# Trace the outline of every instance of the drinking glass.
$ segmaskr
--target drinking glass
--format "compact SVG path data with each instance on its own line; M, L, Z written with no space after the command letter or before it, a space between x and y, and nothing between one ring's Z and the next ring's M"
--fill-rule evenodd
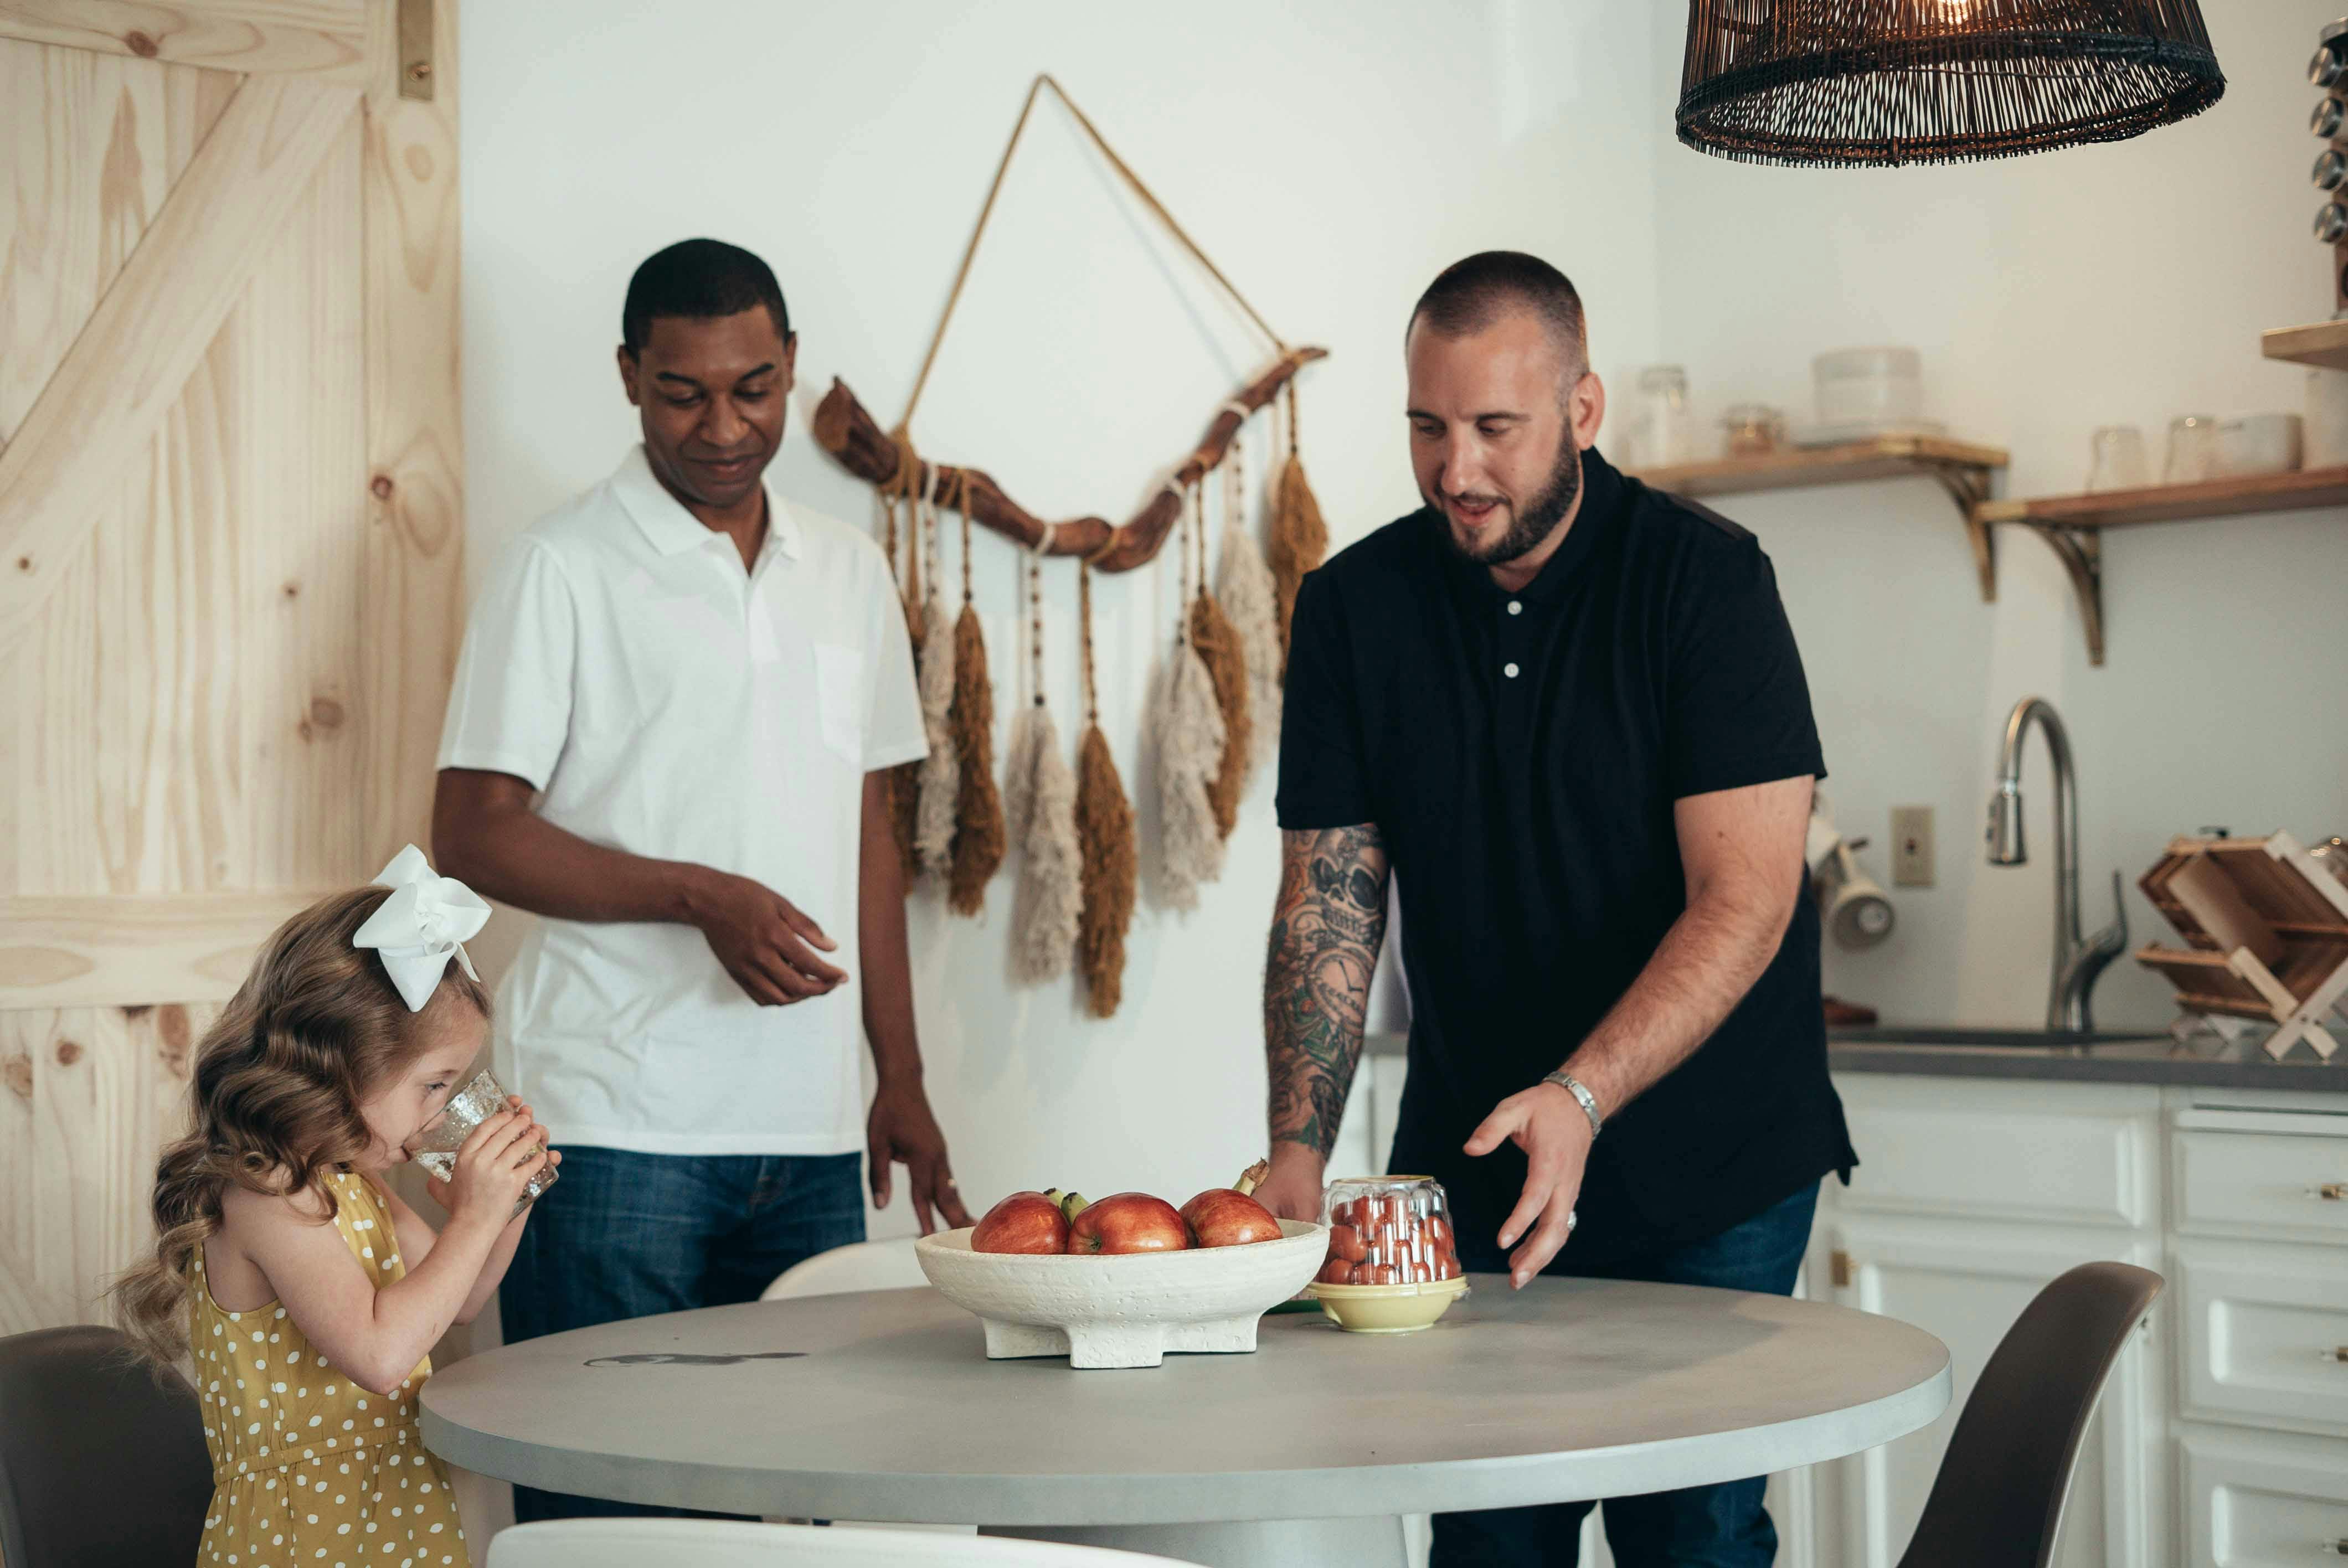
M1685 369L1677 365L1652 365L1639 374L1637 401L1643 461L1648 465L1664 466L1692 462L1697 458L1694 418L1689 401Z
M2096 429L2091 440L2092 464L2085 489L2092 493L2138 488L2148 483L2148 466L2142 432L2134 425L2113 425Z
M2193 484L2219 477L2217 419L2205 414L2178 416L2170 424L2163 477L2164 484Z
M457 1153L475 1129L494 1115L510 1109L508 1092L486 1069L453 1093L444 1108L408 1141L407 1152L427 1172L443 1181L452 1180ZM519 1214L558 1180L558 1169L550 1162L532 1175L512 1214Z

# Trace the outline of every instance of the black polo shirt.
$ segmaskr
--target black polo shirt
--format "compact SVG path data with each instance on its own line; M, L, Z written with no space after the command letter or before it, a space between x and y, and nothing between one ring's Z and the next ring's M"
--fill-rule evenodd
M1622 476L1593 450L1584 454L1581 507L1559 549L1530 585L1512 596L1450 548L1440 513L1422 508L1348 548L1304 580L1294 610L1281 750L1278 815L1284 830L1375 824L1397 878L1405 973L1414 1013L1394 1169L1435 1174L1453 1195L1466 1236L1495 1233L1521 1190L1526 1159L1513 1145L1473 1160L1460 1147L1495 1104L1557 1069L1635 979L1686 904L1673 804L1681 797L1826 771L1800 662L1768 560L1751 534L1715 514ZM1715 1235L1855 1160L1826 1065L1817 909L1802 896L1781 948L1739 1006L1689 1061L1606 1121L1578 1200L1580 1226L1560 1266L1585 1267Z

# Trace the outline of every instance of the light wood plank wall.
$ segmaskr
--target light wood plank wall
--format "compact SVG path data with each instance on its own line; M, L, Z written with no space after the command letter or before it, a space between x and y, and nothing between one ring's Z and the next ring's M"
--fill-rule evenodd
M461 624L461 463L458 421L455 3L438 0L431 99L401 97L396 0L0 0L0 497L44 484L62 449L42 450L75 377L196 329L180 301L230 289L226 316L192 350L192 369L146 414L71 434L108 446L94 503L44 514L0 505L0 1334L103 1317L103 1285L152 1242L146 1204L156 1152L184 1125L189 1058L265 933L323 890L364 881L406 840L426 841L434 741ZM140 294L139 246L152 227L207 218L190 188L222 211L268 215L258 243L201 277ZM139 305L108 346L90 329L118 282ZM228 165L214 130L257 125L245 162ZM299 187L263 192L252 181L298 166Z

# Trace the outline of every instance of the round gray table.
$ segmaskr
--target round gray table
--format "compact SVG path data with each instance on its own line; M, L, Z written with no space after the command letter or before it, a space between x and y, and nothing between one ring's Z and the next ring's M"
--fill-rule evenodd
M1915 1327L1840 1307L1750 1294L1655 1284L1540 1279L1519 1293L1487 1277L1431 1331L1403 1337L1344 1335L1316 1314L1267 1317L1255 1354L1171 1357L1157 1369L1076 1372L1062 1359L986 1361L979 1321L928 1289L810 1297L660 1316L555 1335L471 1357L433 1376L421 1395L424 1441L454 1464L539 1488L648 1503L770 1516L975 1524L1001 1533L1097 1542L1213 1564L1394 1560L1397 1515L1600 1498L1715 1482L1811 1464L1878 1446L1930 1423L1949 1402L1947 1349Z

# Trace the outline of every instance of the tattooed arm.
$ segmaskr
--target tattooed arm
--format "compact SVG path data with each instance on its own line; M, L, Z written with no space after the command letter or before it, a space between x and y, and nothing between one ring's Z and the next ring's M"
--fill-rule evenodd
M1323 1174L1361 1050L1371 982L1384 937L1389 865L1380 835L1375 825L1282 833L1282 871L1270 938L1264 999L1270 1100L1271 1174L1257 1194L1278 1217L1316 1218Z

